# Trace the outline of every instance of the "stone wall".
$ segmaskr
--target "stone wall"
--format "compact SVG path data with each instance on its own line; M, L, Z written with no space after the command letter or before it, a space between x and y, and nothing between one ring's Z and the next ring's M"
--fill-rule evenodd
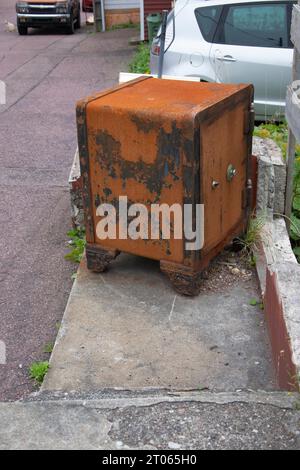
M274 363L278 383L281 389L294 391L299 390L300 376L300 267L293 253L283 214L284 210L286 183L286 166L279 148L272 140L254 138L253 154L258 157L257 211L266 219L255 254L256 260L256 266L265 308L265 314L268 325Z
M286 181L286 165L283 159L281 150L280 149L273 140L254 137L253 142L253 153L258 159L257 201L256 207L258 212L262 211L271 217L275 214L277 217L280 214L284 214Z

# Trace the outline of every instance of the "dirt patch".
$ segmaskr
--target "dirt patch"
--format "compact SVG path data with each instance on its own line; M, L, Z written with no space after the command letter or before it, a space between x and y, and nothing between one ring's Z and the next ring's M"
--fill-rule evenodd
M203 281L200 289L200 293L209 292L218 292L228 290L228 287L232 287L240 283L241 281L247 283L256 275L255 267L251 266L249 258L244 251L236 252L228 250L224 250L220 255L213 260L208 268L203 273Z

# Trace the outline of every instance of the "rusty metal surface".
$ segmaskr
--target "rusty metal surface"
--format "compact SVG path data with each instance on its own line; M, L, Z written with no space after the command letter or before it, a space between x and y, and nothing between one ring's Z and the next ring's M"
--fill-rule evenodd
M247 183L249 160L251 153L250 136L252 128L246 125L250 119L250 109L254 91L249 85L223 85L204 83L179 82L142 78L81 101L77 107L78 136L87 230L87 242L91 245L98 244L110 251L118 250L162 261L164 271L181 271L185 280L187 267L192 274L200 271L231 237L242 231L247 217L247 207L244 201ZM110 203L118 209L118 196L128 196L128 203L141 203L149 207L154 203L205 205L205 244L202 251L185 251L185 240L141 240L97 240L95 228L100 219L96 214L97 207L103 203ZM229 164L233 164L237 170L237 175L232 183L226 182L226 171ZM213 179L220 181L220 188L212 189Z

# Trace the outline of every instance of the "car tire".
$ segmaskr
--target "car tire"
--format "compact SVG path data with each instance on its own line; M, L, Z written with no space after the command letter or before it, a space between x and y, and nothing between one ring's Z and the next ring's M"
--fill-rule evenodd
M17 27L19 35L27 35L28 31L28 27L23 25L17 25Z
M80 9L79 9L76 21L75 27L76 29L80 29L81 27L81 14Z
M70 17L70 21L67 27L67 33L70 34L74 34L75 30L75 26L74 21L73 12L71 12Z

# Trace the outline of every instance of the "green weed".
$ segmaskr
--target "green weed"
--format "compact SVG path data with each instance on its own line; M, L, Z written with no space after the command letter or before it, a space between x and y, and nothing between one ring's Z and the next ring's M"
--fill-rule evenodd
M129 72L133 73L150 74L150 49L148 44L144 44L144 43L139 45L136 53L132 61L129 65Z
M34 379L37 384L41 385L47 372L48 372L50 366L48 361L43 361L45 362L36 362L31 365L29 369L30 377L32 379Z
M51 354L53 350L54 344L52 342L50 342L48 343L44 346L43 352L45 353L47 353Z
M69 243L71 247L71 251L67 254L65 255L65 259L66 259L75 263L80 263L81 260L83 255L84 251L86 245L85 232L86 231L78 229L74 229L70 231L67 234L70 239Z
M253 251L257 248L263 228L265 224L266 218L264 214L256 216L252 215L249 221L247 230L243 238L237 238L238 242L242 247L242 249L249 258L249 263L252 267L256 265L256 260L254 254L253 256Z

